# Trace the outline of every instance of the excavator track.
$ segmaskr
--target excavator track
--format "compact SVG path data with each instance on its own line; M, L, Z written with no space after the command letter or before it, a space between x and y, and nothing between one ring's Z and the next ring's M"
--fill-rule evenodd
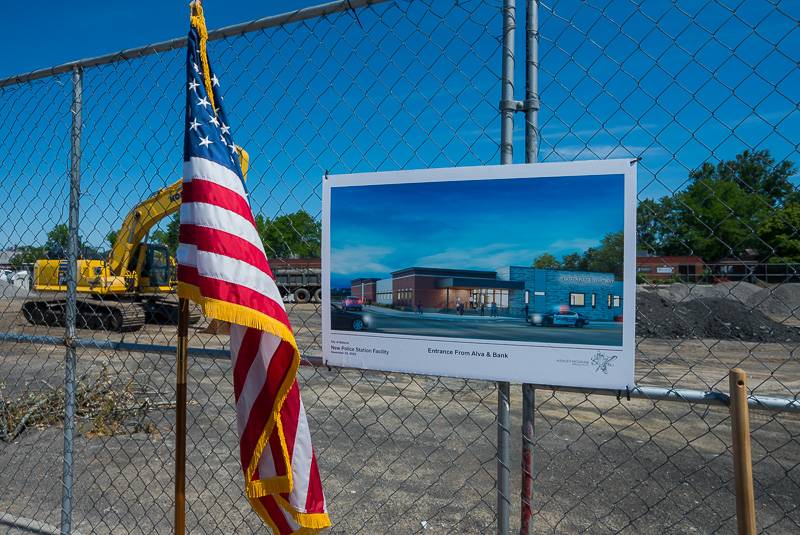
M168 294L164 295L150 296L143 299L142 304L146 313L146 321L148 324L177 325L179 314L179 299L174 295ZM199 306L190 301L188 324L192 325L198 323L202 317L202 312Z
M139 301L121 301L104 299L82 298L77 300L77 310L76 327L81 328L122 332L138 331L145 323L167 325L177 325L179 311L178 298L172 295L162 296L150 296ZM22 312L28 322L35 325L54 326L64 327L66 320L66 299L61 299L42 300L27 300L22 307ZM201 308L190 302L188 324L197 324L202 317Z
M119 301L81 298L77 300L77 308L76 327L82 328L120 332L127 332L139 330L145 323L146 316L144 307L140 303ZM22 307L22 312L28 322L35 325L56 326L64 326L66 322L66 300L61 299L53 300L27 300Z

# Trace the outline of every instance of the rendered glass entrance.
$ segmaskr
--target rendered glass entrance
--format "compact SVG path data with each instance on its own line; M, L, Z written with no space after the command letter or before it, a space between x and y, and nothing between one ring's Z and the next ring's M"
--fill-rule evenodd
M494 302L500 308L504 308L508 307L508 289L500 289L484 288L482 289L475 289L471 290L470 304L474 307L480 307L481 305L488 306Z

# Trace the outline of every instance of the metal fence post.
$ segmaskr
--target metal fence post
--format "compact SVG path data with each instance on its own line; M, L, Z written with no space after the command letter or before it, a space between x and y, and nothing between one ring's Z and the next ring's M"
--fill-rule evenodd
M67 298L65 314L65 343L66 347L64 388L65 392L64 437L61 510L61 535L67 535L71 533L73 486L73 444L75 424L76 368L76 350L74 342L76 335L76 322L77 310L76 299L78 246L80 175L82 115L82 68L74 67L72 76L73 88L71 139L70 187L68 226L67 264Z
M538 91L538 0L526 0L526 35L525 39L526 59L526 86L524 107L525 111L525 155L526 163L536 162L538 155L538 112L539 108ZM522 384L522 415L521 496L520 519L520 535L529 535L532 523L533 465L533 447L535 408L535 388L529 384Z
M502 87L500 107L501 115L501 140L500 144L501 164L513 164L513 139L514 115L518 106L514 98L514 47L515 25L515 0L504 0L503 7L503 34L502 57Z
M514 45L515 23L515 0L504 0L503 7L502 83L502 89L500 106L501 118L501 164L513 164L513 138L514 114L518 106L514 99ZM508 382L498 382L498 417L497 460L497 535L507 535L509 531L510 509L510 386Z
M538 22L538 0L527 0L526 7L526 36L525 40L526 54L526 90L524 106L525 112L525 151L526 163L536 162L538 158L538 113L539 109L538 80L538 41L539 37Z
M507 535L509 531L510 511L510 384L506 382L498 382L498 410L497 469L497 505L498 509L497 530L498 535Z
M535 388L530 384L522 384L523 399L522 404L522 444L521 467L521 498L520 521L520 535L529 535L532 515L533 456L534 417L535 405Z

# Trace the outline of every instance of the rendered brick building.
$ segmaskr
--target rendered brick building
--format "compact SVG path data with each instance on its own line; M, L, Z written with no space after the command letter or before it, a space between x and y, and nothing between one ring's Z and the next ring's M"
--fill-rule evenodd
M495 271L488 271L411 267L392 272L389 279L356 279L351 282L352 295L362 298L366 304L372 303L410 311L447 312L490 315L493 303L499 315L522 317L527 313L543 313L566 306L593 320L611 320L622 314L623 284L610 273L577 272L540 269L518 266L508 266Z

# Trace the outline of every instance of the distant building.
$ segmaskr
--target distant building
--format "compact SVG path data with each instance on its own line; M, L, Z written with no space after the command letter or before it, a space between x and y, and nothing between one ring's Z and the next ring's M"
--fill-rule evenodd
M376 303L382 305L391 305L393 301L393 296L392 279L381 279L376 282Z
M360 278L351 281L351 295L360 299L365 304L372 304L376 302L377 298L377 290L376 286L377 278Z
M542 269L518 266L508 266L495 271L487 271L412 267L392 272L390 278L381 279L363 278L351 281L351 294L362 298L365 302L414 311L421 305L424 311L455 312L461 303L464 313L489 315L491 306L495 304L500 314L515 316L534 313L544 313L565 305L593 320L611 320L622 314L623 286L611 273L578 272Z
M637 274L649 280L665 280L678 279L686 281L690 281L699 280L704 275L705 265L703 259L697 256L640 256L636 258L637 268Z
M19 251L11 249L13 250L4 250L0 251L0 269L13 269L12 267L11 260Z

